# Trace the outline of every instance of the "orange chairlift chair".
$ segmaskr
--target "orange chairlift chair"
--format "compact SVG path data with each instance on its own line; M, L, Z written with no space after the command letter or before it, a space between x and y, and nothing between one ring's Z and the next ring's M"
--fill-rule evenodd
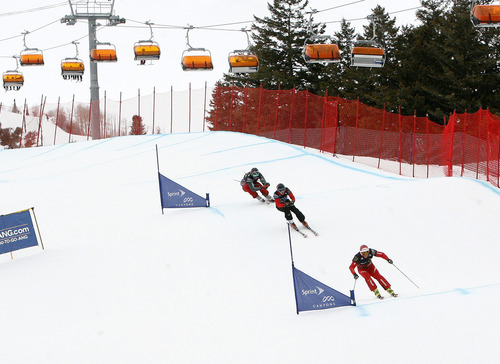
M23 40L25 49L21 51L20 56L20 62L21 66L41 65L45 65L44 64L43 52L40 49L36 48L29 48L26 46L26 42L25 40L26 36L29 32L27 31L22 34L24 35Z
M139 65L145 65L147 60L151 61L160 59L160 48L157 42L153 41L152 23L146 22L146 23L150 28L151 36L149 40L143 40L137 41L134 45L134 59L140 61Z
M318 63L323 64L336 63L340 62L341 57L339 48L337 44L333 41L332 37L328 36L316 35L308 38L304 44L303 55L304 60L308 63ZM320 41L320 43L312 43L316 41Z
M3 73L3 84L5 91L10 91L12 90L17 91L23 86L24 82L24 77L22 73L18 71L18 61L17 56L13 56L16 60L16 69L14 70L7 71Z
M474 0L472 5L471 18L472 23L477 27L500 27L500 5L477 5Z
M90 58L92 62L117 62L117 56L116 49L114 45L110 43L101 43L97 42L96 48L92 49L90 53Z
M341 57L339 48L331 36L325 35L314 35L312 31L312 15L318 11L313 9L310 13L308 28L308 33L310 36L305 40L302 54L306 63L317 63L326 65L330 63L336 63L340 62Z
M204 48L193 48L189 43L189 31L194 28L191 25L187 30L186 38L187 42L187 49L183 51L182 56L181 64L184 71L201 70L213 70L213 65L210 51Z
M78 51L77 42L73 41L72 43L75 44L76 50L76 56L72 58L66 58L61 61L61 73L64 80L74 80L79 82L83 80L84 68L85 70L84 64L82 60L78 58Z
M375 24L373 16L370 16L373 28L373 36L371 40L359 40L356 42L354 44L351 51L351 66L357 67L376 68L380 68L384 67L386 58L384 49L374 41L376 35L375 32Z
M250 30L242 29L246 34L248 45L246 49L242 50L235 50L229 53L228 57L229 65L229 72L234 74L245 73L253 73L258 71L259 63L258 57L254 53L250 51L251 44L248 32Z

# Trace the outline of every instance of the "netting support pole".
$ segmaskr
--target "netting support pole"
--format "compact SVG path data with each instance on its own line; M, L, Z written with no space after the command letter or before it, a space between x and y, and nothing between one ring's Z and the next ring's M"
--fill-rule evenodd
M234 93L234 80L231 85L231 95L230 99L229 116L229 126L228 130L231 131L232 131L233 127L232 129L233 121L232 122L233 111Z
M244 100L244 114L242 128L242 132L245 133L247 116L248 97L249 89L249 85L248 81L247 81L245 89Z
M294 88L292 90L292 102L290 110L290 116L289 120L288 141L289 144L292 144L292 134L291 136L292 130L292 123L294 110L296 93L295 85Z
M454 127L456 123L456 110L454 113L454 117L450 127L451 130L450 135L449 151L448 156L448 176L453 176L453 160L454 140ZM451 117L448 122L449 124L451 120Z
M310 91L306 90L306 102L305 107L304 126L304 140L303 147L306 148L307 144L307 127L308 115L309 97L309 92ZM320 150L321 152L321 147Z
M481 142L480 137L480 131L482 119L482 108L480 108L479 111L479 121L477 125L477 149L476 168L476 177L474 178L478 179L479 175L479 170L480 150L480 146Z
M401 107L399 104L398 109L399 114L398 117L399 137L398 157L399 165L399 175L403 174L402 173L402 120L401 111Z
M68 138L68 143L72 142L71 141L72 131L73 118L74 110L74 104L75 96L73 93L72 104L70 118L70 126Z
M191 132L191 128L192 110L192 93L191 82L189 82L189 86L188 97L189 98L188 102L189 106L188 105L189 112L189 116L188 120L189 120L188 130L189 134Z
M104 119L102 125L103 123L103 134L104 132L103 138L107 138L106 127L107 127L106 123L107 119L106 112L107 114L107 94L105 89L104 94L104 113L103 117Z
M56 114L56 122L55 126L54 139L53 144L56 145L56 136L58 125L59 119L60 101L60 97L58 97L58 102Z
M430 121L427 115L426 116L426 156L427 174L427 178L429 178L430 162L429 160L430 156L430 144L429 125L429 121Z
M202 129L203 133L205 131L206 117L206 109L207 91L207 81L205 81L204 88L204 104L203 121Z
M277 125L278 121L279 111L279 104L280 98L281 84L279 84L278 87L277 93L276 112L274 129L273 138L274 139L276 140Z
M217 132L218 128L218 113L220 93L221 86L220 83L217 83L216 87L217 87L216 97L215 106L215 121L214 128Z
M465 119L463 128L462 143L462 149L461 168L461 175L463 178L464 172L465 163L464 165L465 154L465 140L466 130L466 126L468 119L468 114L466 109L465 112Z
M262 96L263 90L262 84L261 82L259 93L259 101L258 110L257 127L256 134L257 136L259 135L261 116Z
M326 129L327 106L327 101L328 89L325 91L325 95L323 100L322 117L321 133L320 138L320 151L324 151L324 140ZM335 149L333 153L334 155L335 153Z
M415 177L415 162L417 150L416 152L416 122L417 118L416 114L416 110L414 110L413 136L411 141L412 149L411 157L412 169L412 177Z
M122 93L120 90L119 99L119 112L118 129L118 136L121 136L121 121L122 103Z
M381 137L380 142L379 155L378 160L378 164L377 168L380 169L380 165L382 152L384 137L385 122L386 116L386 104L384 103L382 118Z
M153 107L152 114L152 134L155 134L155 112L156 96L155 87L153 87L153 102L152 109Z
M356 102L356 110L355 129L354 146L353 155L353 159L352 157L353 162L354 162L356 154L357 141L358 133L359 112L359 106L360 104L359 97Z
M171 84L170 99L170 134L172 134L173 130L173 95L173 87Z

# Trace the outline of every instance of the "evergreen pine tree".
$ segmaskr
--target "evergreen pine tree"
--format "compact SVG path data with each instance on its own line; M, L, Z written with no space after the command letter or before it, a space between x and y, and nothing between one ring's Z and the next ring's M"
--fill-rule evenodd
M146 129L144 124L142 121L142 117L138 116L139 115L134 115L132 118L132 124L130 130L130 135L145 135L146 133Z
M267 4L271 16L262 18L255 17L255 22L252 28L254 45L249 49L259 57L259 69L256 73L236 75L226 74L223 79L217 84L213 92L207 119L210 128L217 126L217 130L242 130L241 124L244 116L235 114L245 109L232 106L245 103L246 98L251 97L255 100L255 91L250 95L238 88L261 86L266 89L290 89L295 88L300 89L313 88L312 92L316 91L321 77L318 76L318 71L324 68L320 65L313 64L307 65L302 55L305 41L310 34L321 34L325 27L315 23L306 16L305 8L308 4L308 0L274 0L272 4ZM253 114L258 106L258 102L250 102L245 114ZM219 114L214 113L216 104ZM224 119L219 116L224 114Z
M13 105L11 111L13 113L15 113L20 114L21 113L16 104L16 100L14 99Z
M16 148L19 146L20 137L22 130L19 126L13 130L12 128L1 128L1 123L0 125L0 145L5 146L11 149Z
M470 20L471 3L466 0L455 0L449 11L445 14L447 58L446 62L453 75L452 83L450 87L450 94L445 99L449 108L461 112L469 111L474 112L480 107L493 106L499 110L500 96L500 75L497 63L497 57L500 52L499 46L500 33L492 29L479 29L474 27Z
M395 19L391 19L383 7L377 6L372 13L367 19L368 25L363 26L364 31L362 35L357 35L356 41L351 38L348 44L349 48L342 51L346 54L346 62L349 66L344 70L343 75L344 88L341 94L344 97L350 99L358 99L363 103L378 108L382 108L397 86L397 82L394 78L395 70L398 66L395 60L394 51L396 38L398 33L398 29L395 25ZM386 59L385 64L383 68L378 68L356 67L350 66L350 52L353 45L359 40L374 41L378 47L384 48ZM342 30L344 33L339 33L339 37L345 37L348 30L351 35L353 33L347 28Z
M328 89L328 93L332 96L338 96L345 97L351 90L355 89L355 70L350 67L351 60L350 53L356 38L356 32L349 22L344 19L342 19L339 31L334 34L341 53L341 61L335 66L331 65L324 69L328 73L325 81L326 86L324 89Z
M236 86L245 86L248 82L250 86L257 87L261 85L267 89L277 89L280 84L282 89L290 89L294 87L302 89L314 87L316 74L313 70L319 65L307 65L302 56L304 43L308 36L309 20L304 9L308 6L308 0L274 0L268 7L271 16L260 18L255 16L255 22L252 27L254 45L250 48L259 57L259 72L247 75L225 75L224 80L219 84L227 86L234 81ZM324 32L324 27L317 24L312 24L310 31L316 34Z

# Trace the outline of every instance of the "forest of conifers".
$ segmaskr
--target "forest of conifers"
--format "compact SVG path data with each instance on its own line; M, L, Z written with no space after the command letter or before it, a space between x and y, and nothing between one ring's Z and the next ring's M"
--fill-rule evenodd
M302 55L305 42L312 34L325 34L326 25L314 21L314 14L309 14L308 0L274 0L268 4L269 16L256 17L252 30L252 50L259 58L259 71L251 74L225 75L219 84L225 86L232 84L239 86L307 90L318 95L339 96L348 99L358 99L364 104L389 111L396 111L400 108L403 115L427 116L436 123L440 123L453 112L475 112L480 108L489 108L492 113L500 115L500 28L476 28L470 20L472 1L460 0L421 0L421 7L416 12L418 23L397 27L396 20L380 5L370 11L375 20L372 24L367 19L363 34L358 34L349 21L342 18L340 30L331 35L341 50L341 62L326 65L306 63ZM375 27L375 41L386 51L386 62L383 68L358 68L350 66L350 49L358 39L373 39L373 23ZM480 1L487 4L492 1Z

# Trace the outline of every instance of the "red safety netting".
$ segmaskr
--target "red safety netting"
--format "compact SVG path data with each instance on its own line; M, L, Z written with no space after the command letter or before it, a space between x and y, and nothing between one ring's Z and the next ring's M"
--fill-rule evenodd
M217 87L214 109L206 120L212 125L212 130L227 130L254 134L301 146L314 148L328 153L352 156L352 159L376 161L376 167L389 170L383 166L388 161L399 163L399 174L416 177L429 177L429 166L443 166L444 176L464 175L487 180L498 187L499 171L499 141L500 117L492 114L487 110L480 110L474 114L452 114L446 127L430 121L427 117L407 116L368 106L356 100L349 100L338 97L317 96L307 91L287 90L266 90L262 88Z
M451 116L444 132L442 145L444 158L443 162L447 176L468 176L478 179L485 180L498 187L499 186L500 154L499 142L500 138L500 117L494 115L488 110L480 110L473 114L464 113L460 114L455 113Z

